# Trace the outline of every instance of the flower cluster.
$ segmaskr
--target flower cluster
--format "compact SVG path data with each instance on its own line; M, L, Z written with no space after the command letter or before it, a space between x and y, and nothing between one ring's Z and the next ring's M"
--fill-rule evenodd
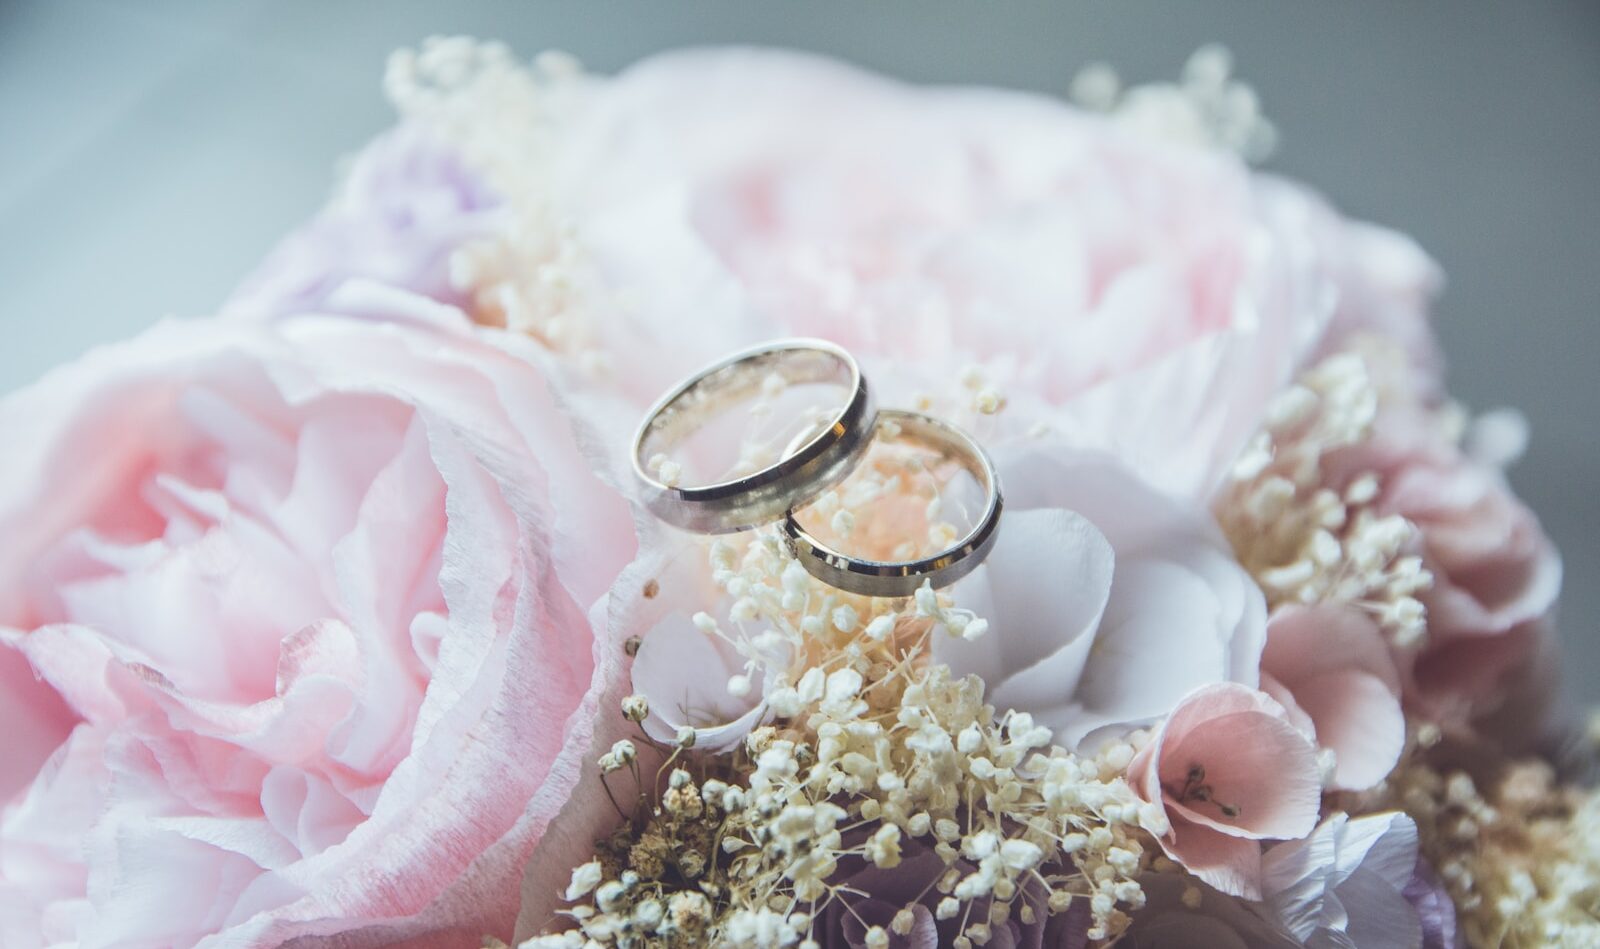
M1537 758L1510 758L1440 738L1436 732L1424 732L1424 742L1366 805L1400 807L1415 817L1421 833L1421 849L1455 903L1461 929L1471 945L1581 947L1600 943L1600 796L1590 789L1560 781L1550 763Z
M1220 45L1208 45L1196 51L1186 63L1179 83L1154 82L1125 88L1115 69L1104 63L1095 63L1082 69L1072 82L1072 98L1085 108L1108 113L1130 129L1168 139L1228 149L1251 161L1265 161L1277 147L1278 129L1262 114L1258 96L1251 86L1234 78L1232 53Z
M997 926L1047 927L1049 917L1080 906L1086 932L1099 939L1120 933L1143 898L1135 880L1146 862L1140 827L1164 821L1160 810L1142 802L1120 776L1133 752L1124 743L1088 759L1052 747L1051 733L1022 712L996 716L977 677L954 678L945 666L929 662L928 641L935 636L983 637L987 623L926 587L905 605L839 594L809 576L770 533L711 544L709 554L714 577L731 599L728 631L708 614L697 617L696 628L727 641L745 661L726 687L747 697L754 681L766 681L763 718L725 759L700 759L718 777L673 768L659 797L649 793L649 818L627 824L577 876L569 895L590 900L570 911L584 937L605 945L713 944L735 946L842 945L856 903L874 895L849 884L862 868L896 870L911 850L923 856L909 874L933 862L939 868L881 923L862 927L864 945L881 946L918 928L945 933L955 946L985 945ZM694 727L677 725L668 765L700 748ZM624 715L644 722L665 698L634 695L624 701ZM555 935L535 946L581 945L574 935ZM616 771L620 758L613 749L600 766ZM645 663L655 641L647 635L640 654ZM658 910L695 906L693 915ZM694 919L694 931L684 932L680 917Z
M1131 930L1156 945L1174 914L1199 914L1255 945L1332 938L1363 946L1362 914L1419 939L1443 939L1467 893L1436 846L1438 815L1387 791L1409 734L1473 728L1471 716L1504 707L1550 604L1547 543L1511 508L1523 544L1506 575L1527 577L1504 608L1476 592L1482 572L1460 541L1466 511L1421 506L1416 472L1466 469L1459 412L1436 396L1411 287L1432 285L1431 265L1408 249L1372 236L1299 288L1284 273L1246 272L1239 283L1259 307L1293 307L1269 345L1241 324L1191 350L1149 352L1040 376L1026 355L875 367L877 306L912 299L921 326L983 324L984 270L909 257L879 218L834 210L833 152L795 169L742 101L714 102L672 139L671 89L698 90L710 75L671 62L647 68L586 120L590 82L539 66L519 88L524 130L549 127L547 101L572 110L570 154L590 163L576 177L547 133L515 163L483 161L521 204L524 236L462 250L456 275L484 322L528 333L556 350L579 320L594 345L623 330L657 338L682 299L647 240L678 254L678 274L713 300L743 300L775 329L846 336L888 391L920 410L962 416L995 442L1012 515L1005 541L966 586L895 603L842 594L810 578L771 531L684 548L656 562L646 607L620 610L614 626L640 648L624 713L641 734L598 757L624 822L572 876L563 913L575 928L538 937L533 945L984 945L1005 926L1043 940L1114 941ZM1107 68L1085 70L1073 94L1128 135L1263 158L1277 135L1220 48L1197 52L1180 82L1125 89ZM955 538L947 487L904 456L880 449L851 481L801 512L814 534L878 559L905 559ZM1170 418L1130 434L1144 399L1253 360L1255 377L1178 429ZM1252 187L1248 215L1271 228L1314 222L1287 244L1338 241L1324 211ZM630 395L656 368L634 361L626 374L578 396L591 423L604 424L597 402ZM1493 676L1455 677L1463 634L1497 636ZM428 71L456 85L459 115L497 101L470 88L481 65ZM1154 678L1139 651L1178 646L1185 667ZM898 116L902 102L861 85L863 111ZM761 466L773 441L747 438L735 470ZM728 138L726 155L697 151L692 129ZM777 83L773 105L805 114L810 102ZM649 460L669 484L689 476L678 458ZM614 141L670 151L641 165ZM638 213L606 189L612 179L651 211ZM1572 887L1545 895L1549 912L1573 903ZM1451 901L1429 885L1436 863L1450 880ZM687 232L660 209L687 200ZM637 762L666 760L653 780Z
M501 196L509 212L506 222L489 234L460 244L450 258L450 280L456 288L470 292L469 311L477 321L531 335L552 349L573 353L591 372L604 364L585 330L575 300L592 286L580 246L549 194L551 137L557 133L563 111L572 108L581 71L576 61L559 53L543 54L529 70L501 43L479 43L463 37L432 37L417 50L399 49L390 58L384 79L385 92L403 120L452 145Z
M0 942L8 946L390 944L537 949L905 949L917 947L1596 945L1600 798L1546 760L1559 556L1502 474L1522 436L1504 414L1474 423L1446 398L1427 315L1437 269L1403 236L1345 220L1305 189L1251 172L1277 134L1221 49L1198 52L1180 82L1127 89L1103 67L1074 83L1084 109L999 91L914 89L806 56L748 49L663 55L608 79L552 54L525 65L499 44L440 37L392 57L385 84L403 122L357 157L331 206L277 250L212 321L163 328L93 355L0 405L8 462L0 489L0 682L15 727L0 779ZM773 525L713 539L668 531L632 496L631 432L659 391L727 352L778 336L822 336L854 353L880 404L929 413L966 427L994 460L1005 511L988 558L952 586L877 599L835 590L810 574ZM823 542L873 560L909 560L950 548L979 504L968 471L884 428L851 477L792 513ZM729 443L639 460L669 485L759 470L832 415L775 376L702 435Z
M1419 646L1426 633L1425 610L1417 595L1433 581L1414 549L1414 528L1403 516L1376 512L1379 476L1370 470L1344 476L1325 465L1328 456L1369 439L1379 407L1379 393L1360 351L1335 354L1312 368L1271 403L1260 431L1234 465L1228 485L1217 504L1217 514L1241 561L1258 580L1272 605L1333 603L1354 606L1374 616L1399 648Z

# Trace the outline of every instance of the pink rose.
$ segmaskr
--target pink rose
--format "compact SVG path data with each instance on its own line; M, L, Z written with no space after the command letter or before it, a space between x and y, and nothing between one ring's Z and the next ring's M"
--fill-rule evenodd
M1339 306L1338 282L1362 283L1380 303L1390 291L1342 241L1337 218L1300 188L1255 176L1231 155L1154 143L1052 100L999 90L913 88L820 59L788 53L728 50L663 55L596 84L559 139L549 191L597 271L625 304L600 303L578 315L627 345L610 354L628 399L641 406L683 372L740 344L794 333L832 338L857 352L889 405L930 393L944 411L965 394L956 380L970 363L998 385L1011 406L983 432L992 444L1046 423L1084 447L1112 450L1155 486L1188 495L1204 495L1259 423L1262 406L1300 367Z
M1164 851L1198 878L1225 893L1250 899L1261 899L1261 840L1302 838L1315 827L1322 795L1315 748L1281 705L1265 694L1231 682L1202 687L1184 699L1134 758L1127 773L1129 783L1146 801L1163 803L1169 828L1153 828Z
M1262 690L1276 698L1319 746L1334 753L1332 787L1357 790L1371 787L1386 777L1396 764L1405 742L1405 721L1401 707L1399 674L1385 639L1373 621L1352 607L1290 607L1279 610L1270 619L1262 663Z
M265 324L218 321L164 325L129 343L98 351L0 404L8 462L0 471L0 665L11 745L0 775L0 942L9 945L267 947L338 936L340 946L477 946L483 934L511 935L522 868L537 844L543 861L569 868L582 860L611 807L599 793L573 794L627 681L622 646L600 635L605 591L635 552L629 512L619 495L595 480L542 378L523 361L468 337L356 320L304 318ZM412 323L444 318L436 305L395 293L365 303Z

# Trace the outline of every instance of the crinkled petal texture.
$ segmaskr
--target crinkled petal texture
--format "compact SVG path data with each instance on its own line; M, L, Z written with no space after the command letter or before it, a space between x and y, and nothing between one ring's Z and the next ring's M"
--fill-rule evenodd
M1401 893L1417 912L1422 932L1421 949L1465 949L1464 934L1459 930L1456 909L1448 888L1426 861L1420 855L1412 877Z
M1225 894L1258 900L1262 893L1261 840L1302 838L1315 827L1322 794L1315 746L1292 721L1286 709L1266 694L1231 682L1200 688L1183 699L1128 767L1128 782L1146 800L1164 805L1169 826L1159 840L1166 853L1199 878Z
M961 674L981 675L997 708L1029 712L1066 747L1090 747L1104 739L1159 720L1195 689L1221 681L1255 686L1266 628L1263 595L1239 564L1204 509L1160 494L1112 456L1046 446L1008 453L998 462L1008 510L999 540L985 564L957 589L958 601L990 621L990 631L973 642L942 635L934 638L934 656Z
M538 372L494 348L393 323L311 319L166 324L129 343L95 352L0 405L0 424L10 455L0 477L0 655L12 740L0 777L8 802L0 819L0 941L9 946L272 946L339 935L339 945L477 946L485 932L510 936L522 867L558 814L563 828L596 830L609 804L573 797L602 705L615 701L627 679L622 648L596 635L588 614L635 552L633 525L623 499L595 479Z
M1338 217L1298 187L1254 176L1231 156L1152 142L1047 98L996 90L912 88L814 57L768 51L720 50L662 55L597 86L558 142L551 190L600 274L631 303L590 313L609 338L637 341L612 355L633 402L644 405L677 377L738 345L795 333L832 338L858 354L890 403L945 385L965 365L979 363L1003 386L1011 407L995 423L991 442L1017 436L1044 420L1085 446L1114 451L1154 484L1179 494L1203 496L1257 426L1263 406L1318 346L1337 312L1351 324L1416 319L1426 260L1402 240L1357 242ZM1363 292L1343 301L1342 284Z

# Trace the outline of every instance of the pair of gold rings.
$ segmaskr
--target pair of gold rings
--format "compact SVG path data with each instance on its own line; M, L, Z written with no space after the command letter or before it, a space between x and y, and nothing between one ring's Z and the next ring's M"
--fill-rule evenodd
M813 576L838 589L869 596L908 597L926 582L936 588L949 585L972 571L986 557L997 536L1003 502L997 473L985 451L963 430L925 414L899 410L877 410L871 390L855 359L843 348L819 339L788 339L760 345L719 360L672 389L648 411L633 441L633 463L645 506L665 523L701 533L729 533L781 521L785 538L796 559ZM799 523L795 512L840 483L859 465L870 445L883 438L927 448L965 468L984 490L987 502L972 528L948 547L928 557L903 561L884 561L853 557L821 543ZM670 455L736 401L754 398L775 378L783 384L842 384L849 394L843 408L797 435L774 462L714 483L686 487L677 483Z

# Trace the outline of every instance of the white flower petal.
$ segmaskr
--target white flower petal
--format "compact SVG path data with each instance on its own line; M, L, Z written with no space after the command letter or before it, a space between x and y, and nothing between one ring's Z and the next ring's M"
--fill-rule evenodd
M990 622L990 634L970 641L952 637L934 638L934 659L949 664L957 674L978 674L991 684L997 707L1035 708L1071 691L1080 676L1111 587L1114 553L1096 527L1077 512L1055 509L1011 513L989 558L963 589L962 603Z

